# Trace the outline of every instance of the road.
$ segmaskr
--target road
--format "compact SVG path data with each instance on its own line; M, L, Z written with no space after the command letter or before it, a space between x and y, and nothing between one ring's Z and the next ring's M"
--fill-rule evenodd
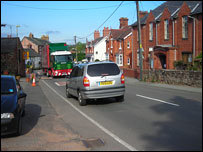
M88 102L87 106L79 106L77 99L73 98L67 99L65 93L65 78L56 78L54 79L42 79L38 82L36 87L29 89L25 87L25 92L29 93L29 104L26 105L26 115L23 121L25 125L22 136L15 138L7 138L1 139L2 150L86 150L109 151L150 150L148 151L165 150L169 151L186 150L202 150L202 91L198 89L186 87L173 86L168 87L164 85L142 83L133 79L126 78L126 86L125 101L120 103L112 99L99 100L92 102Z
M41 85L43 91L48 96L49 100L58 113L62 116L63 120L67 123L82 136L88 138L100 138L105 142L104 146L97 147L95 150L202 150L202 93L176 89L152 86L144 83L140 83L126 82L126 86L125 101L121 103L117 103L114 99L106 99L88 103L88 105L83 107L79 106L76 98L67 99L65 95L65 79L59 78L60 79L46 80L42 80Z

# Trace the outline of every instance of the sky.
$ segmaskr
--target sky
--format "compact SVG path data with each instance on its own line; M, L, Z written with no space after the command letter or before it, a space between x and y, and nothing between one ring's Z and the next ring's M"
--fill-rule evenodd
M137 21L136 5L135 1L1 1L1 24L6 24L6 26L1 28L1 37L7 37L8 34L12 34L12 37L16 37L17 33L16 26L19 25L18 30L18 35L21 41L24 36L29 36L30 31L36 38L41 38L42 35L49 35L49 39L51 43L58 42L65 42L68 44L75 44L74 37L75 36L77 37L76 42L80 42L85 43L87 37L88 41L94 40L94 30L100 30L100 36L102 36L102 32L105 26L114 29L119 29L119 19L122 17L128 17L128 25L130 25ZM147 11L149 12L165 2L163 1L139 1L139 7L140 11Z

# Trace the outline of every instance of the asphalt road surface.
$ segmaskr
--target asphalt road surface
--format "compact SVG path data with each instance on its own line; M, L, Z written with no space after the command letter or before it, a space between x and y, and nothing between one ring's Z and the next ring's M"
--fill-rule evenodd
M41 78L35 89L29 90L35 98L37 98L38 104L30 103L26 105L27 117L23 119L28 123L31 118L34 118L34 121L29 129L24 130L24 136L17 138L1 138L1 146L3 145L5 149L1 150L8 150L9 144L15 143L17 148L18 145L27 145L28 150L36 150L30 145L40 143L37 141L47 141L41 143L37 150L43 150L42 148L47 142L51 147L51 142L54 150L82 150L115 151L142 150L147 150L151 151L162 150L172 151L183 150L202 150L202 92L198 89L187 87L170 86L141 83L132 79L126 78L126 84L125 101L120 103L112 99L106 99L88 102L87 106L79 106L77 99L73 98L67 99L65 93L65 78L45 79ZM40 90L43 94L38 97L36 93ZM30 109L35 109L36 113L29 113ZM35 141L30 141L31 137L35 137ZM56 138L57 142L51 141ZM49 135L52 130L53 134ZM46 150L50 150L48 147Z
M107 99L89 102L87 106L81 107L78 103L76 98L67 99L65 95L65 78L58 78L51 80L44 80L40 83L43 91L48 96L49 100L58 113L62 116L63 120L67 123L82 136L88 138L100 138L105 143L104 146L96 147L95 150L175 150L202 150L202 93L200 92L177 89L175 88L159 87L143 83L127 80L126 85L125 101L121 103L116 102L114 99Z

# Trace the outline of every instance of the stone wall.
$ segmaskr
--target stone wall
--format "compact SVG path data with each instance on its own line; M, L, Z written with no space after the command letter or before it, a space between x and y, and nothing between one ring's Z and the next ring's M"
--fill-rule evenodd
M185 85L194 87L198 87L202 88L202 71L194 71L176 70L143 70L143 81L148 82L155 82L167 84L181 85ZM135 69L131 69L124 68L122 69L125 76L134 78L139 79L140 73L140 71Z
M196 71L192 71L174 70L143 70L143 81L151 82L155 82L168 84L181 85L186 85L194 87L202 87L202 72Z

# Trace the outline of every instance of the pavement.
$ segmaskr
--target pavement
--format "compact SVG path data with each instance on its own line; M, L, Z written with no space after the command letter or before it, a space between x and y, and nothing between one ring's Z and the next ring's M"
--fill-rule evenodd
M167 84L157 83L147 82L143 82L137 79L128 77L125 77L126 84L133 84L131 83L137 84L135 83L140 84L152 86L165 88L172 89L180 90L184 91L188 91L193 92L202 93L202 88L192 87L184 85L173 85Z
M1 151L28 151L32 150L39 151L50 151L54 150L59 151L87 151L91 150L85 145L83 141L85 141L81 136L74 132L70 126L66 123L64 121L57 113L53 107L52 107L47 98L44 94L39 84L39 79L36 80L36 86L33 87L31 83L26 82L26 78L20 78L20 82L21 86L26 94L27 94L26 101L25 111L25 115L22 120L23 125L22 128L22 135L15 137L11 136L1 137Z

